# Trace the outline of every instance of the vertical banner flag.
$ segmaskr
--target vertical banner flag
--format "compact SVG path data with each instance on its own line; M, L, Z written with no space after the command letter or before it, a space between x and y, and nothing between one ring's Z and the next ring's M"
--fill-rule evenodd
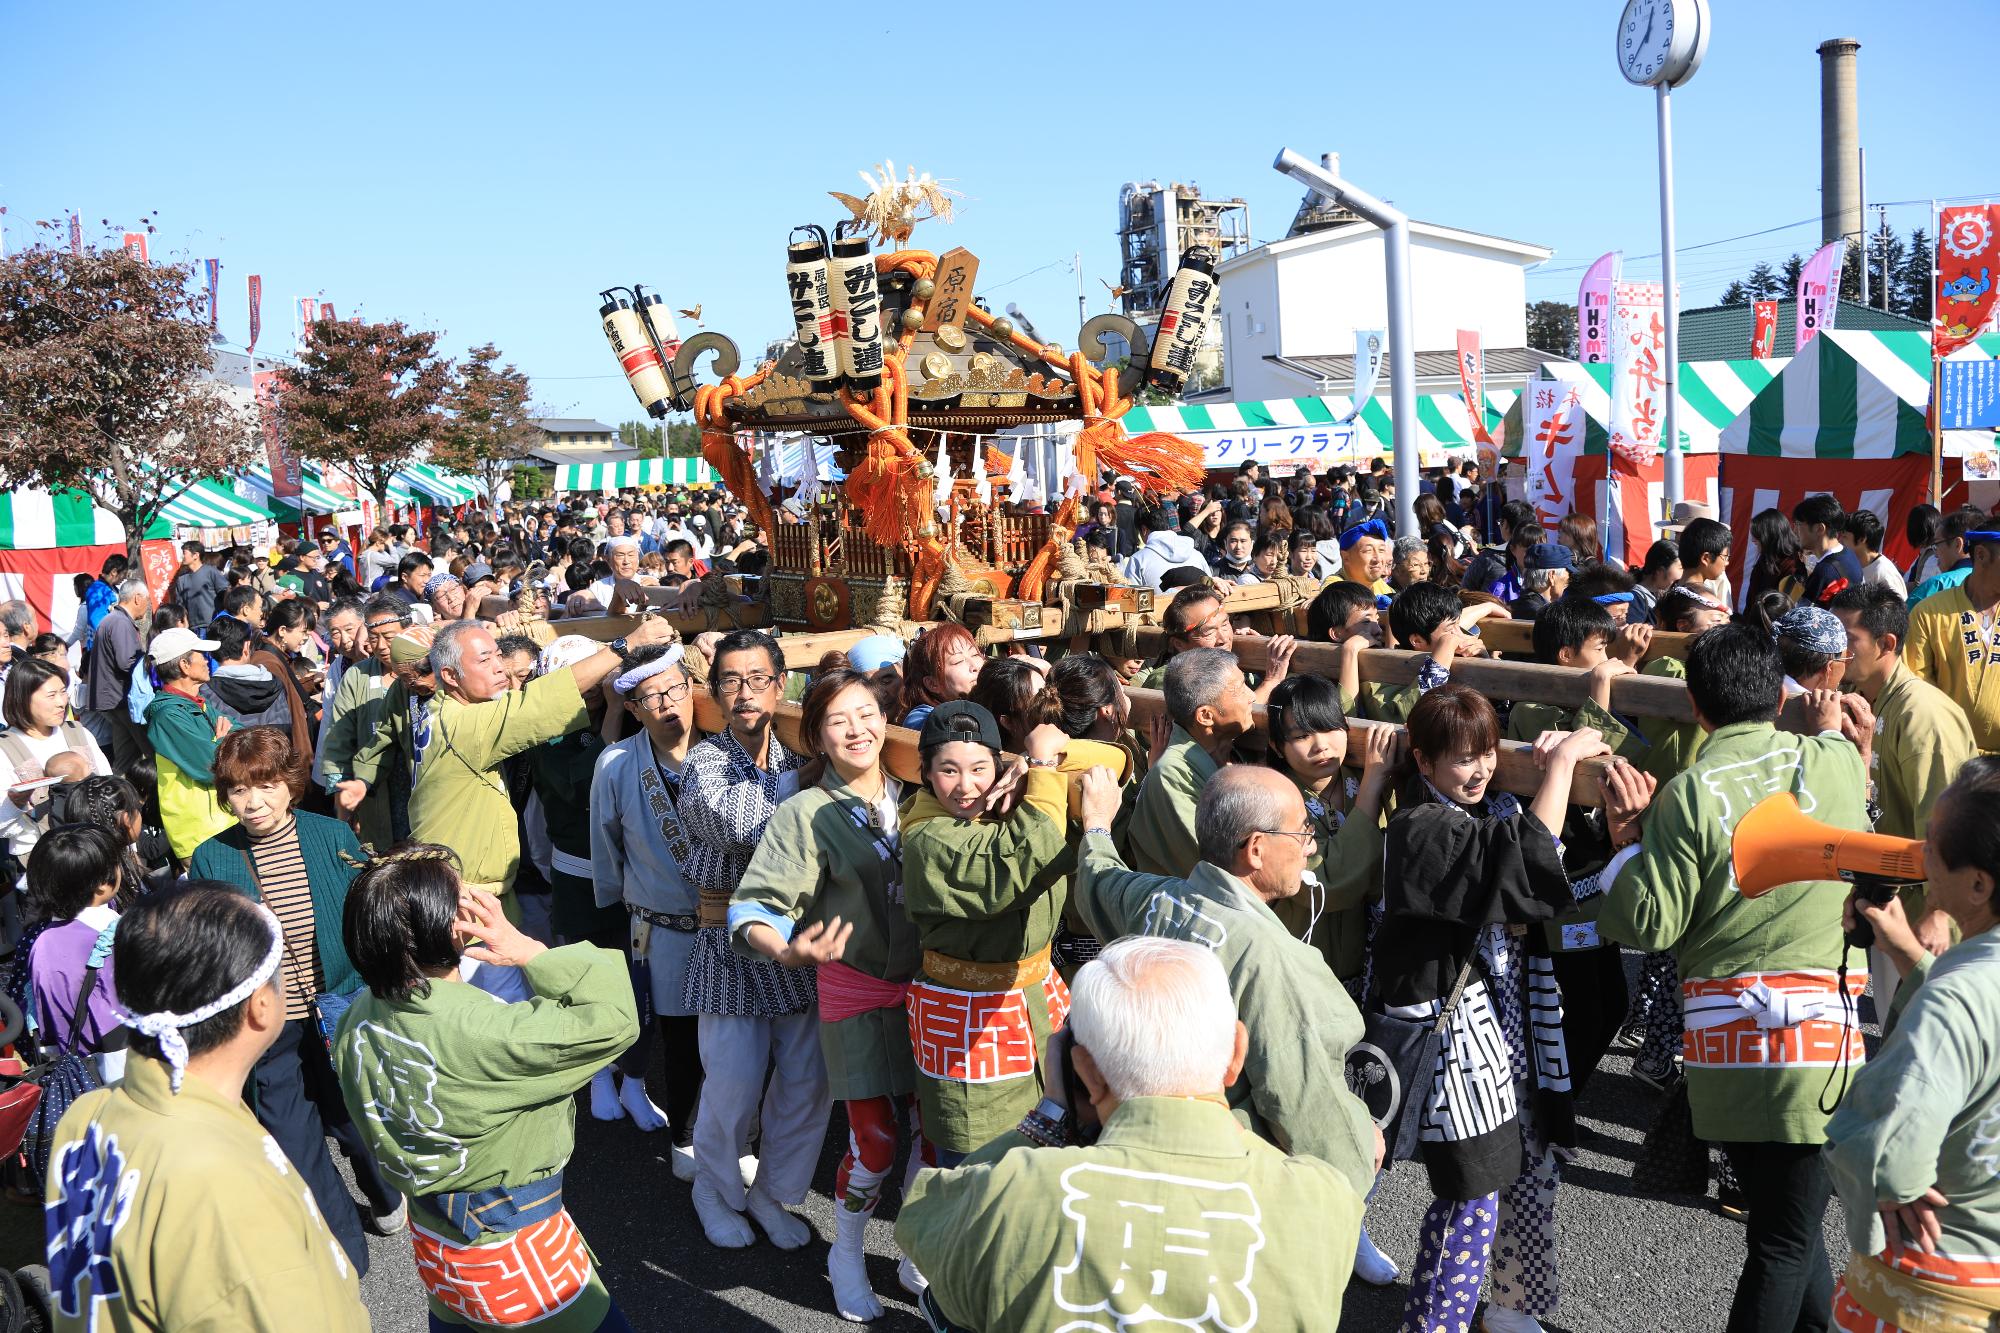
M312 326L317 319L318 307L316 299L309 297L298 298L299 342L301 348L312 340Z
M1796 296L1795 353L1800 353L1815 334L1834 325L1837 309L1837 287L1846 243L1844 238L1827 243L1806 262L1801 271Z
M1614 284L1610 324L1611 342L1611 419L1608 444L1612 452L1635 463L1649 462L1657 452L1664 411L1664 294L1661 282L1619 282Z
M253 355L257 341L261 331L261 275L250 275L248 279L249 333L247 349L248 353Z
M1492 441L1485 422L1483 362L1480 335L1476 330L1457 330L1456 340L1462 390L1468 410L1474 442L1491 446Z
M147 234L141 232L124 232L122 238L122 248L137 261L144 264L149 262L149 250Z
M1575 382L1536 377L1527 383L1524 418L1527 435L1524 447L1528 502L1535 508L1538 524L1551 531L1568 512L1589 512L1588 504L1579 505L1574 494L1575 462L1582 452L1585 432L1585 415L1581 405L1581 385Z
M1354 364L1354 379L1350 410L1342 419L1343 424L1353 422L1374 393L1386 352L1386 333L1379 329L1355 330L1356 348Z
M69 241L72 254L79 256L83 253L83 240L80 216L73 212L69 215Z
M1934 296L1933 357L1943 358L1972 340L1989 321L1995 308L1995 270L2000 268L2000 204L1945 207L1939 211L1935 262L1936 284Z
M1751 359L1770 359L1775 346L1779 303L1774 300L1753 302L1754 318L1754 329L1750 353Z
M329 302L321 301L319 308L319 318L328 321L333 321L337 318L333 308Z
M267 460L273 482L273 497L297 508L301 490L302 472L300 460L285 444L278 423L279 387L278 373L271 371L253 371L253 396L260 410L261 425Z
M1602 256L1591 265L1580 285L1577 303L1578 317L1578 360L1584 363L1602 363L1610 360L1609 321L1612 286L1619 278L1622 252L1612 251Z
M220 264L219 259L211 258L204 261L209 305L209 321L212 336L219 330L219 282Z

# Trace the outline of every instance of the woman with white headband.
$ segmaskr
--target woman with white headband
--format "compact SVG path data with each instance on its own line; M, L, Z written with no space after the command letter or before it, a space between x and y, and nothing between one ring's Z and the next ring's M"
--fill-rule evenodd
M550 949L511 926L494 895L463 886L450 849L419 842L376 858L357 876L347 900L343 934L349 956L368 987L343 1017L335 1041L335 1059L348 1108L386 1176L408 1197L417 1274L429 1297L432 1328L536 1326L537 1333L630 1333L563 1201L563 1174L574 1147L574 1094L639 1034L632 986L621 955L584 942ZM532 998L511 1005L459 979L461 958L520 969Z
M275 916L228 886L197 881L182 889L144 900L121 918L112 957L131 1043L122 1083L79 1097L58 1125L46 1190L49 1279L58 1326L124 1329L222 1328L291 1333L360 1333L369 1327L353 1267L319 1215L299 1175L240 1097L255 1064L285 1027L285 1004L276 982L285 940Z

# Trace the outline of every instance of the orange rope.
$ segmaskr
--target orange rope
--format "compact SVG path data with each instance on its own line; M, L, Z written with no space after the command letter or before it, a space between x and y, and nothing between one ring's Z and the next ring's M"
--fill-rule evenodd
M1062 544L1068 540L1076 525L1079 498L1073 493L1063 501L1051 523L1048 538L1025 568L1017 583L1016 596L1025 601L1042 601L1047 578Z
M754 521L768 533L775 532L775 521L768 502L757 483L749 456L737 441L723 406L728 399L762 382L770 370L767 366L747 377L728 376L718 385L696 387L694 414L701 431L701 450L703 459L714 467L727 489L744 503Z

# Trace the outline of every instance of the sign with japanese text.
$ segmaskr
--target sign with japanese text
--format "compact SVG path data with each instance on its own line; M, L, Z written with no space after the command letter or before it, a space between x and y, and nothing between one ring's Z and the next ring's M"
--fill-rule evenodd
M278 423L279 374L272 371L253 371L253 398L259 409L267 461L273 482L273 497L296 506L301 492L302 466L298 455L285 445Z
M219 288L220 260L211 258L204 261L209 310L209 322L211 334L215 333L219 326Z
M935 288L926 306L922 330L933 333L943 325L961 329L972 304L974 283L979 265L977 257L968 249L956 247L939 257L933 278Z
M1651 460L1659 449L1665 402L1664 321L1664 293L1660 282L1622 282L1614 283L1611 322L1611 416L1608 445L1614 453L1640 464Z
M142 232L124 232L122 239L122 248L133 258L143 264L149 262L149 248L147 235Z
M1805 264L1800 273L1796 296L1795 352L1803 352L1807 343L1819 332L1833 327L1837 313L1837 288L1846 243L1843 239L1830 242L1817 251Z
M1622 252L1613 251L1603 255L1591 265L1580 284L1577 304L1578 316L1578 360L1585 363L1603 363L1610 359L1609 323L1612 285L1618 280Z
M1175 430L1176 436L1201 445L1205 469L1234 471L1245 461L1256 461L1273 475L1287 475L1309 465L1318 473L1334 465L1353 465L1387 453L1358 423L1336 422L1317 424L1212 430ZM1433 446L1419 446L1419 467L1443 467L1449 458L1446 450ZM1455 453L1464 456L1470 451L1462 448Z
M1947 431L2000 428L2000 361L1993 358L1944 360L1940 365L1940 428Z
M1457 330L1456 340L1462 392L1465 400L1474 442L1491 445L1492 441L1485 423L1485 409L1483 363L1480 335L1477 330Z
M1936 281L1933 327L1933 355L1942 358L1972 340L1988 322L1995 308L1995 279L2000 268L2000 204L1945 207L1939 212L1935 266Z
M301 346L312 341L312 327L318 316L318 304L316 299L311 297L298 298L299 341Z
M1582 385L1572 381L1538 378L1529 381L1523 396L1523 424L1526 434L1523 451L1528 502L1535 508L1538 524L1551 531L1570 511L1588 512L1588 507L1578 505L1574 475L1576 461L1583 449L1588 420L1581 404Z
M1769 359L1774 350L1777 328L1779 303L1774 300L1753 302L1754 317L1753 336L1750 354L1752 359Z

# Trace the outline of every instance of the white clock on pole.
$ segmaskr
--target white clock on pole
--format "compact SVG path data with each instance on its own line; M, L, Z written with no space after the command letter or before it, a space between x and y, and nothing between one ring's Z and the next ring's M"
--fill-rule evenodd
M1621 74L1634 85L1675 87L1687 80L1697 70L1707 46L1710 26L1707 0L1628 0L1617 28L1616 52Z

